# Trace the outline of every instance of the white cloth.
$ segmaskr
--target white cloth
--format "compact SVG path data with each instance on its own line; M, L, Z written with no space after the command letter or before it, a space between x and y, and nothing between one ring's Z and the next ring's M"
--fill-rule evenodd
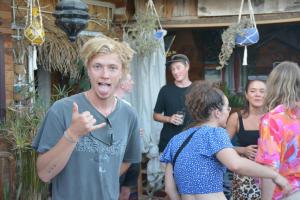
M163 178L163 173L160 168L158 145L160 134L162 127L162 123L157 122L153 120L153 112L159 91L162 86L166 84L165 73L166 68L165 65L166 60L163 39L159 48L149 56L143 56L135 54L132 62L131 73L134 84L131 94L125 97L137 111L139 116L140 126L144 131L142 138L142 149L143 153L147 153L147 157L150 159L148 163L147 170L147 178L149 182L149 185L155 189L160 189L162 186L161 182Z

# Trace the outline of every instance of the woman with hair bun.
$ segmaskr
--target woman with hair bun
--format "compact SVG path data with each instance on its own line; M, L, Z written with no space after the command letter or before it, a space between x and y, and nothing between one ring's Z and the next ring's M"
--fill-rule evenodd
M226 200L223 190L223 177L226 167L239 174L250 176L267 178L271 179L277 185L283 189L283 191L288 192L290 187L286 179L274 170L256 163L248 159L239 156L233 148L227 132L224 128L230 111L228 100L222 91L210 83L203 81L196 81L189 92L186 97L186 104L194 122L193 126L173 137L165 149L160 160L167 164L165 175L165 190L171 200L176 200L180 199L185 200L199 199L204 200Z

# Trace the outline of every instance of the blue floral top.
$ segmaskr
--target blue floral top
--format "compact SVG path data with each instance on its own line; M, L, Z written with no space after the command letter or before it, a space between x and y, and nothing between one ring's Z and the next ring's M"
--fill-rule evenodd
M171 163L177 151L185 139L193 132L197 130L189 142L180 153L177 158L174 170L174 177L179 194L203 194L221 192L223 191L223 176L226 169L218 160L215 155L216 153L225 148L233 148L228 134L225 129L218 127L211 127L206 125L201 127L193 127L177 135L172 138L163 152L160 161L166 163Z

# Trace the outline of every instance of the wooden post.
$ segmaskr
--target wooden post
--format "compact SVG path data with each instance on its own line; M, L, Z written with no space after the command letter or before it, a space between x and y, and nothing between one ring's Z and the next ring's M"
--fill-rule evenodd
M3 35L0 35L0 122L4 120L6 111L6 104L5 87L5 71L4 50L4 39Z

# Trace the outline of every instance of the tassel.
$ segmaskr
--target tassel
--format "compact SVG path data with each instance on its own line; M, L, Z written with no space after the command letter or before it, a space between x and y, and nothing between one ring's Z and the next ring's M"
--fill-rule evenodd
M243 61L242 65L245 66L249 65L247 63L247 55L248 57L247 52L247 46L245 46L244 49Z
M32 61L33 70L37 70L38 69L37 64L37 51L36 46L33 46L33 53L32 57L33 63Z

